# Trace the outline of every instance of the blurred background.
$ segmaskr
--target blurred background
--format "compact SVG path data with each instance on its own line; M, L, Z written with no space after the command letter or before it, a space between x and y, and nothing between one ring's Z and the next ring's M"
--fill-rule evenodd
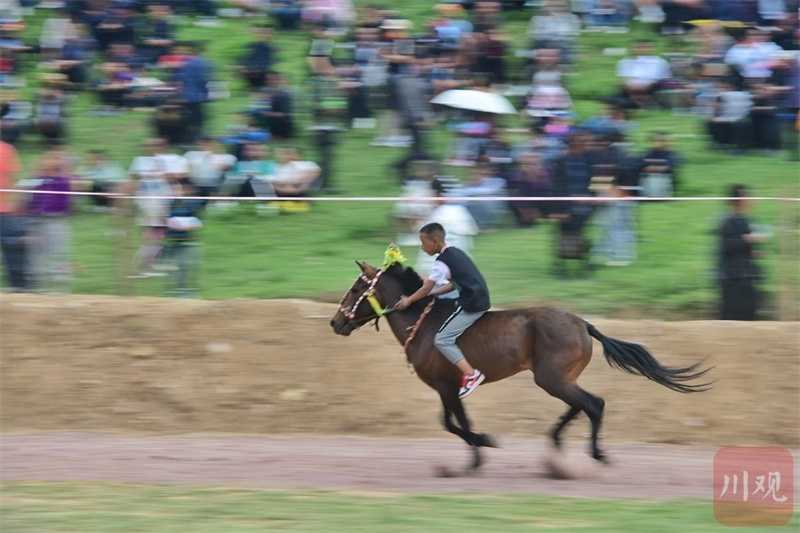
M672 319L719 317L725 271L720 234L731 203L702 197L729 197L734 184L743 184L742 196L797 198L797 6L792 3L734 2L404 2L402 9L362 2L8 1L2 7L2 138L18 152L19 169L5 156L9 186L38 191L4 199L5 228L6 288L27 291L220 298L309 298L334 303L355 274L352 259L378 262L387 243L397 240L424 275L428 262L416 259L416 230L430 219L444 222L453 240L470 251L486 274L497 306L555 303L583 313ZM750 318L796 318L797 203L769 198L747 203L748 231L759 237L749 244L747 274L758 298ZM348 201L349 197L404 197L408 200ZM48 191L94 192L95 196L43 194ZM593 197L600 201L561 201L570 196ZM518 199L480 201L486 196ZM672 200L646 203L648 196Z

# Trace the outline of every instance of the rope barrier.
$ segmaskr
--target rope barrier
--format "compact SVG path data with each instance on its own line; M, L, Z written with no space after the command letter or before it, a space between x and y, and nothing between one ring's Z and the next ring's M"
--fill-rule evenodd
M440 201L444 202L483 201L549 201L590 202L594 203L626 201L638 202L695 201L725 201L740 200L800 202L800 198L796 197L763 196L759 197L643 197L626 196L622 197L587 196L562 197L532 196L464 196L438 197L352 197L306 196L292 197L262 196L258 197L218 196L203 197L199 196L142 196L114 193L99 193L76 191L44 191L24 189L0 189L0 193L27 194L51 194L75 196L102 196L115 199L146 199L150 200L159 199L163 200L188 199L214 201L287 201L328 202L429 202Z

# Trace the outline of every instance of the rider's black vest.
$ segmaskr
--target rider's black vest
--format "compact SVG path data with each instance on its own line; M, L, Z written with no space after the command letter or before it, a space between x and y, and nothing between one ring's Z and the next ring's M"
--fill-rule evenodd
M488 287L482 275L470 257L460 249L450 246L438 255L437 260L447 265L451 273L451 280L459 291L458 302L466 312L476 312L485 311L490 308L490 303Z

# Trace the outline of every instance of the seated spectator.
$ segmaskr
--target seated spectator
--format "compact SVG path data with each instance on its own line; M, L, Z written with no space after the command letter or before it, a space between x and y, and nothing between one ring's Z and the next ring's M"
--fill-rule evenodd
M549 172L544 165L543 156L538 152L530 150L522 152L518 160L518 169L513 173L508 185L511 196L526 197L547 197L553 195L553 182ZM529 227L536 224L537 220L548 216L552 209L552 203L545 200L515 200L509 202L510 207L516 218L518 225L522 227Z
M571 112L573 108L573 103L568 91L562 85L562 74L559 64L560 52L556 49L542 49L537 52L536 61L538 71L534 74L532 86L526 108L527 114L535 118L537 125L544 125L548 123L550 117L567 112Z
M768 33L754 27L745 29L737 43L728 50L724 57L724 61L735 71L736 75L733 86L738 89L742 89L746 81L755 82L770 78L773 73L771 61L774 55L782 50L779 46L768 40Z
M486 161L482 161L474 168L472 181L453 191L451 195L465 198L474 197L494 197L507 196L507 184L505 179L500 176L497 168ZM470 212L481 231L488 232L495 230L499 220L506 210L507 202L495 200L466 200L461 202Z
M65 134L64 114L64 100L61 92L54 89L50 89L41 91L38 101L35 106L35 112L33 122L36 129L46 140L57 141L63 138Z
M128 2L116 3L108 4L108 8L103 10L102 18L93 26L94 30L93 34L98 43L99 49L104 52L108 50L112 44L121 44L134 45L136 19L135 4Z
M639 172L642 177L646 176L659 175L664 177L669 180L669 190L674 191L677 187L679 183L679 169L682 161L679 155L671 146L671 138L669 134L662 132L655 132L652 137L652 147L642 156Z
M274 68L275 56L275 47L272 42L273 34L272 28L268 26L257 25L252 28L254 41L248 44L244 55L239 63L238 70L239 74L248 82L253 89L258 89L264 86L266 73Z
M225 184L226 190L230 190L232 195L241 197L274 196L275 192L270 183L277 170L277 165L270 156L268 146L258 142L246 142L243 147L240 157L226 177Z
M0 140L9 144L14 144L19 140L23 132L28 129L32 116L32 103L20 100L17 91L11 90L3 90L0 97Z
M101 115L108 115L115 114L115 110L124 107L126 94L127 96L132 89L135 74L126 63L109 62L104 64L100 67L103 77L97 82L96 87L102 104L101 108L97 113Z
M665 59L653 54L653 43L648 40L636 40L633 45L633 56L621 60L617 63L616 76L621 79L623 84L622 91L625 97L640 105L651 107L655 107L654 93L659 89L659 83L671 76L670 65Z
M302 11L300 0L272 0L270 4L273 17L277 20L281 29L286 30L291 30L296 29L299 25Z
M93 39L87 36L85 26L78 24L74 24L72 33L64 42L59 55L48 62L47 66L56 70L66 77L64 87L73 90L78 90L83 88L89 83L88 66L90 55L96 45Z
M94 149L89 151L86 163L78 171L78 176L82 179L91 182L91 193L107 194L117 192L121 184L127 181L126 171L116 161L110 161L103 150ZM98 212L108 212L112 206L114 200L108 196L95 195L91 197Z
M202 196L209 196L215 194L224 180L226 173L233 168L237 161L235 157L222 151L220 146L213 138L203 135L197 139L197 149L187 152L184 156L189 164L189 180L198 194Z
M174 34L170 18L172 15L172 10L169 5L159 4L149 4L147 8L148 20L149 24L145 28L144 35L140 35L139 50L139 54L143 57L146 64L151 65L157 64L161 57L168 54L175 43L174 38Z
M734 42L730 35L726 33L721 22L715 21L712 23L698 28L697 34L700 40L700 48L694 56L697 61L701 63L708 63L721 61Z
M714 114L705 124L715 146L725 149L732 149L736 153L742 152L749 145L751 136L751 127L749 119L750 110L753 105L752 96L749 92L736 90L732 84L721 82L718 86L719 91L717 96Z
M305 196L311 188L317 185L322 169L314 162L301 160L298 149L293 147L281 147L276 152L276 158L277 168L271 178L270 182L278 196Z
M574 47L581 30L581 21L576 15L570 12L567 3L563 0L549 0L544 6L542 14L538 14L530 19L527 31L527 35L532 42L534 50L549 49L557 48L560 52L559 58L565 63L570 63Z
M591 7L587 16L585 16L584 21L587 27L599 29L612 33L627 33L631 14L630 3L625 0L593 0Z
M62 49L66 40L75 36L74 25L70 19L59 16L54 16L46 19L42 27L41 36L39 41L39 45L43 59L47 60L61 57L62 53Z
M760 26L778 26L782 20L786 19L788 12L787 6L784 0L758 0L757 7L759 18L758 22ZM794 7L797 7L796 2Z
M616 134L624 136L630 134L635 128L635 123L629 119L629 114L619 99L609 99L603 105L603 109L602 114L590 117L581 126L589 131L594 135L605 136Z

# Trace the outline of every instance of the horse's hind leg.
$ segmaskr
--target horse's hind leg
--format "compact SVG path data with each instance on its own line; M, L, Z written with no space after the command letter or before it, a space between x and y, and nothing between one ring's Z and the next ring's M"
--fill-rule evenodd
M591 437L592 457L600 461L605 461L605 454L599 449L598 439L605 402L602 398L592 395L573 382L571 383L560 381L551 382L542 378L541 380L537 374L536 383L552 396L560 399L569 405L569 409L554 428L551 435L557 447L560 443L560 432L580 411L584 411L590 419L592 430Z
M572 421L576 415L580 413L581 409L576 407L570 406L567 412L561 417L559 421L554 427L551 432L551 437L556 448L560 448L561 443L560 436L561 431Z

